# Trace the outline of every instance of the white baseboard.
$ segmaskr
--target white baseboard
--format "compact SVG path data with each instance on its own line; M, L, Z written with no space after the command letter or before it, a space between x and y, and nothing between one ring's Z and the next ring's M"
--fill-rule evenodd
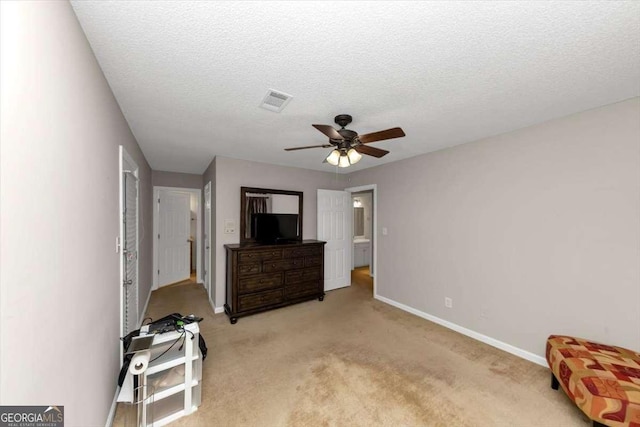
M223 313L224 311L224 307L216 307L212 300L210 298L209 301L210 305L213 310L215 314Z
M448 321L429 314L382 296L374 294L374 298L383 302L420 317L450 329L474 339L527 360L536 364L546 367L548 366L545 358L490 337L479 333Z

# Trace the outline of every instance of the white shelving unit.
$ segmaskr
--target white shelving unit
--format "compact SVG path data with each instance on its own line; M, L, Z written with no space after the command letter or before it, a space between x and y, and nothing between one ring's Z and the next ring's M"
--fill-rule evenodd
M153 399L147 404L147 426L160 427L197 410L201 402L202 356L199 347L199 328L197 323L184 325L185 332L182 339L183 332L176 331L155 335L151 350L151 362L144 374L146 387L152 387L154 391Z

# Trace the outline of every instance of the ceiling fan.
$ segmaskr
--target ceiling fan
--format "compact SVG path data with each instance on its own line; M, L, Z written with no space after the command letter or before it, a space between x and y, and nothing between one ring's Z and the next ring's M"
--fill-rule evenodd
M358 162L364 154L379 158L389 153L389 151L365 145L374 142L395 138L404 137L406 133L398 127L359 136L357 132L345 128L345 126L352 122L352 116L347 114L340 114L333 120L342 128L338 130L329 125L313 124L312 126L321 132L329 138L329 144L298 147L285 148L285 151L291 151L312 148L334 148L324 161L340 167L347 167Z

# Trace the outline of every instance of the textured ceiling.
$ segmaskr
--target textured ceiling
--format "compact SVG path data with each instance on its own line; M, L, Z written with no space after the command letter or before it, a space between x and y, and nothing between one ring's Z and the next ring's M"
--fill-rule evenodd
M486 137L640 95L640 2L229 2L73 1L73 7L132 130L153 169L201 174L215 155L328 171L337 169L321 162L330 150L321 148L292 152L283 151L284 147L326 143L327 139L310 124L333 124L333 117L343 112L354 116L349 128L362 134L400 125L408 135L404 138L372 144L392 152L380 160L365 155L361 163L340 172L350 172ZM281 114L257 107L270 87L295 97Z

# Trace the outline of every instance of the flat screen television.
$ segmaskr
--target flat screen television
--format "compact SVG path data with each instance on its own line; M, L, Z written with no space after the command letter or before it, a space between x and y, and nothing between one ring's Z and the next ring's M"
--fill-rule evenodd
M298 229L298 214L293 214L260 213L251 215L251 234L258 242L263 243L270 244L301 240L301 233Z

